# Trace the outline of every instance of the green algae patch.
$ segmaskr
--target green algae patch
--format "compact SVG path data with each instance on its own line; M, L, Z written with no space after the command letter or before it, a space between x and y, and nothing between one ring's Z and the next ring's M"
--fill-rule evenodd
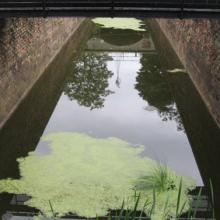
M92 20L94 23L100 25L104 28L122 29L128 29L136 31L146 31L145 29L141 27L142 25L142 21L138 19L132 18L96 18Z
M100 139L77 133L55 133L43 137L43 141L49 142L51 150L49 155L41 156L33 152L26 157L18 160L22 179L18 180L8 179L0 181L0 191L18 194L26 194L31 196L31 199L26 202L26 205L37 208L46 216L52 216L50 202L55 213L60 216L70 213L74 213L80 216L91 217L107 215L109 210L120 209L124 199L126 208L133 208L135 200L134 196L135 192L141 193L141 197L138 209L142 209L147 199L149 206L145 207L145 212L148 213L154 200L152 195L153 187L156 191L156 204L152 218L158 220L163 219L163 208L168 196L169 200L167 207L167 215L174 215L176 210L175 206L178 193L179 176L167 167L167 177L170 182L159 190L154 186L158 179L155 179L155 167L159 167L153 159L145 158L139 156L144 148L143 146L135 147L125 141L115 138ZM189 180L183 177L183 191L180 203L181 206L186 200L186 205L184 209L187 210L190 201L187 197L187 190L195 185Z

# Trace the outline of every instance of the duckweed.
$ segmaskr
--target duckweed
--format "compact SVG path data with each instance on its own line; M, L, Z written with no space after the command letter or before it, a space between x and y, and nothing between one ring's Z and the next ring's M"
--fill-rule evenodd
M153 186L138 188L138 184L143 185L143 181L148 175L151 176L154 172L157 162L147 157L140 157L139 154L144 150L143 146L135 147L125 141L115 138L108 138L104 139L91 137L85 134L75 133L54 133L43 137L43 141L49 142L51 150L50 154L42 156L34 152L29 153L27 157L18 159L21 176L19 180L10 179L0 180L0 192L31 195L31 199L26 202L27 205L38 209L47 216L52 216L49 200L51 202L54 211L60 216L69 213L74 213L80 216L90 217L103 216L107 214L109 210L116 209L120 209L123 199L125 202L125 207L129 208L133 207L134 201L134 190L141 192L141 198L139 208L141 210L147 197L151 203L153 199L152 192ZM156 204L153 218L159 220L163 215L162 210L168 196L169 202L167 208L169 216L175 213L175 207L178 191L178 187L172 187L174 188L156 192ZM187 197L187 190L194 186L193 182L187 178L183 178L183 193L180 203L188 202L184 210L188 209L189 200ZM167 167L170 182L174 185L178 186L180 177ZM150 207L146 207L146 212L150 209Z

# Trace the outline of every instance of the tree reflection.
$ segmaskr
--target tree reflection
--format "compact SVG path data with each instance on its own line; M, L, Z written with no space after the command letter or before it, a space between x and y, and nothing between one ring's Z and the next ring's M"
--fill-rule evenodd
M66 86L65 84L64 93L72 100L77 100L78 104L83 106L88 107L92 110L92 109L101 108L104 106L105 97L114 92L108 89L108 79L114 74L108 70L106 61L112 58L104 53L95 53L89 52L84 54L74 63L72 74L68 75Z
M182 122L179 114L175 105L174 99L173 97L167 81L167 74L162 68L163 65L159 62L160 58L156 55L148 55L144 54L141 59L142 66L140 70L136 79L136 83L135 88L139 91L139 95L145 100L147 101L149 105L156 108L163 121L171 120L175 120L177 123L177 130L183 130Z

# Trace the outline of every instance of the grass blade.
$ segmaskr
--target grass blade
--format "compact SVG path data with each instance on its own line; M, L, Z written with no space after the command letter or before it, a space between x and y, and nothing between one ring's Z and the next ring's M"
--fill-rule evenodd
M49 203L52 214L55 219L56 216L51 203L49 199Z
M214 192L213 185L211 179L209 180L210 186L211 195L212 207L212 218L215 219L215 209L214 196Z
M149 199L147 198L143 206L142 210L140 214L139 219L141 219L143 214L145 211L145 209L149 203Z
M131 213L129 210L126 210L125 218L123 219L128 220Z
M182 190L182 178L181 178L179 186L178 195L177 200L176 213L176 219L178 216L180 203Z
M121 219L124 209L124 202L125 204L124 200L123 200L122 204L119 215L117 218L119 220Z
M164 207L163 214L164 220L166 217L167 213L167 209L169 201L169 196L168 194Z
M185 201L182 206L178 215L178 217L182 214L187 202L188 201Z
M188 211L187 218L187 219L191 219L192 215L192 201L190 204L190 207Z
M149 216L150 215L149 217L151 217L154 212L156 203L156 192L154 187L153 192L153 201L152 206L150 212Z
M132 213L132 218L133 220L136 216L136 214L139 203L141 195L139 192L136 202L135 201L135 205Z

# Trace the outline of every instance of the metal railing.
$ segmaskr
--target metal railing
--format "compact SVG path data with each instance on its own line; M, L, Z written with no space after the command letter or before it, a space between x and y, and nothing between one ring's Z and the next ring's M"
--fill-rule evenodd
M197 17L220 17L220 0L0 0L0 17L9 16L79 16L86 16L88 17L99 16L110 17L108 16L125 17Z

